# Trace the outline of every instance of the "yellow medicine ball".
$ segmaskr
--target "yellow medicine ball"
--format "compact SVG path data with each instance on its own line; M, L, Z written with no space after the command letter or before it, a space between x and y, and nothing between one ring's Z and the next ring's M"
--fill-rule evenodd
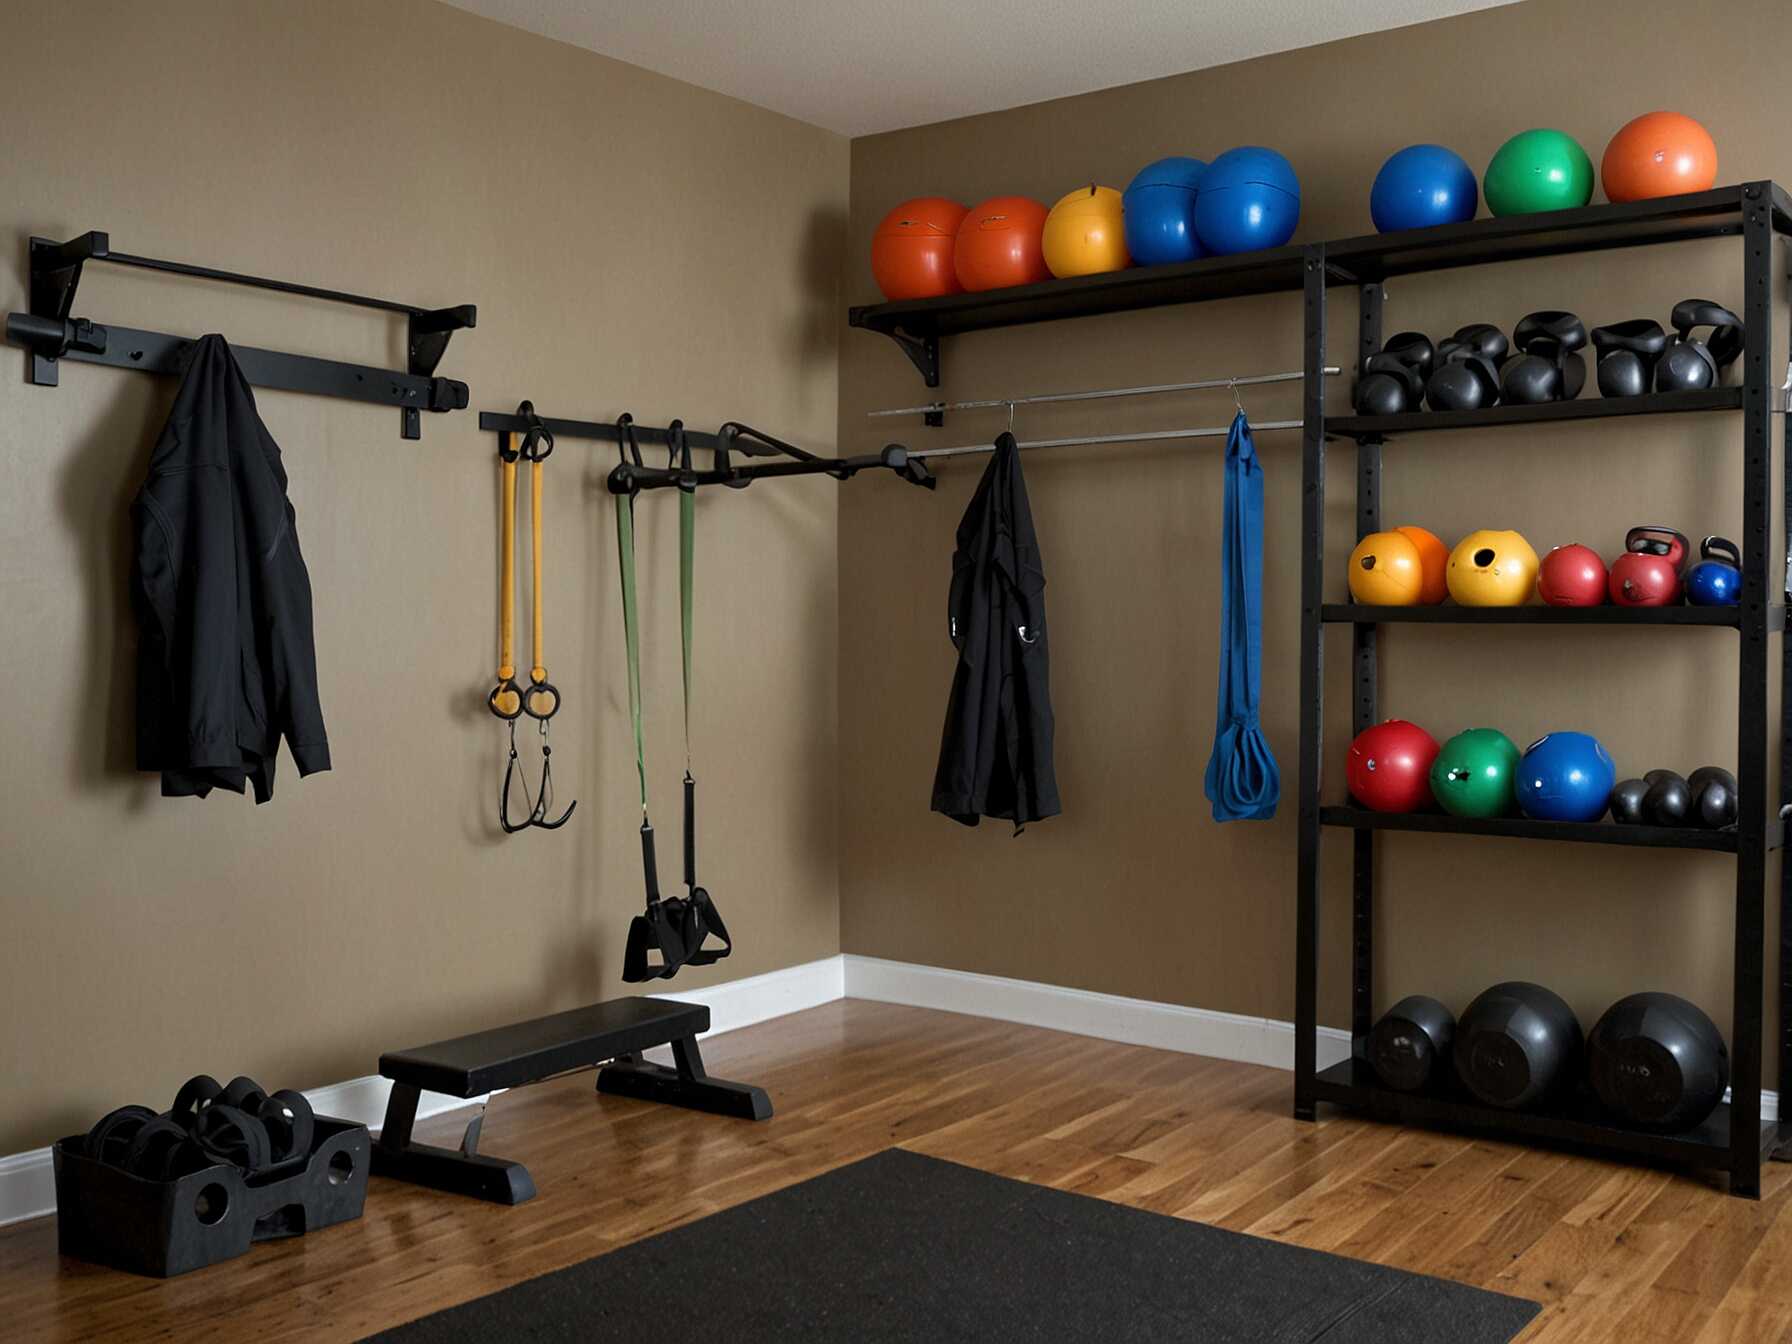
M1090 185L1065 194L1047 215L1043 233L1043 255L1048 268L1055 277L1062 278L1113 271L1129 267L1130 259L1124 238L1121 192L1109 187Z
M1463 538L1451 552L1447 573L1448 592L1460 605L1487 607L1524 605L1534 593L1539 565L1538 557L1528 542L1516 531L1479 530Z
M1423 570L1420 552L1412 539L1398 531L1371 533L1362 539L1351 553L1348 565L1348 585L1353 598L1358 604L1402 606L1419 604L1423 588Z

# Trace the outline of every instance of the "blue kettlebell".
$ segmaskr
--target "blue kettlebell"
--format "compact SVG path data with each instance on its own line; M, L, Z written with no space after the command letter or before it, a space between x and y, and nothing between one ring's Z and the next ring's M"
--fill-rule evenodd
M1742 583L1739 548L1734 543L1722 537L1707 536L1700 546L1701 561L1686 572L1684 580L1686 598L1689 604L1703 606L1734 606L1739 604Z

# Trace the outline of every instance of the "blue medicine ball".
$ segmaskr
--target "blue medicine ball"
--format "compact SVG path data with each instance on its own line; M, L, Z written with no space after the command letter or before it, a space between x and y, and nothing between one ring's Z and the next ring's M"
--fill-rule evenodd
M1369 206L1376 230L1383 233L1473 220L1477 212L1480 197L1474 172L1462 157L1442 146L1421 143L1401 149L1387 159L1374 179Z
M1172 156L1150 163L1135 176L1123 194L1124 233L1128 251L1135 264L1153 265L1194 260L1203 254L1193 225L1197 194L1208 165L1198 158Z
M1597 821L1604 813L1615 781L1615 763L1605 748L1592 736L1581 732L1550 732L1525 750L1516 773L1516 798L1524 815L1538 819L1577 822Z
M1300 187L1294 169L1286 158L1270 148L1242 147L1228 150L1213 161L1202 178L1195 208L1195 227L1201 246L1209 253L1225 255L1281 246L1289 241L1299 221Z

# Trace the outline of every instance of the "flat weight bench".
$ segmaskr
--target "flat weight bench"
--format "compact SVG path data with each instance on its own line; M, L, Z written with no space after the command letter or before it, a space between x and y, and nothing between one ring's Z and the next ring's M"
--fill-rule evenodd
M597 1092L676 1105L725 1116L762 1120L772 1115L771 1102L762 1088L708 1077L695 1039L711 1025L708 1006L633 996L382 1056L378 1071L393 1082L382 1132L372 1148L374 1173L504 1204L519 1204L536 1194L533 1180L524 1165L477 1152L484 1113L469 1122L459 1150L414 1143L412 1133L420 1094L425 1091L465 1098L535 1082L579 1068L605 1064L597 1075ZM641 1059L641 1051L670 1043L676 1064L670 1068Z

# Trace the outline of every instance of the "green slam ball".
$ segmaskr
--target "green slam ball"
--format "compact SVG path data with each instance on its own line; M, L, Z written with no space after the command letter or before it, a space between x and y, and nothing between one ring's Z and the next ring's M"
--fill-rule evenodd
M1594 187L1594 168L1585 150L1571 136L1553 129L1530 129L1511 138L1496 152L1483 177L1483 194L1493 216L1507 216L1582 207L1590 202Z
M1434 798L1451 815L1473 818L1491 818L1509 815L1515 806L1515 777L1521 754L1512 740L1497 730L1477 727L1455 735L1442 746L1430 770L1430 782Z

